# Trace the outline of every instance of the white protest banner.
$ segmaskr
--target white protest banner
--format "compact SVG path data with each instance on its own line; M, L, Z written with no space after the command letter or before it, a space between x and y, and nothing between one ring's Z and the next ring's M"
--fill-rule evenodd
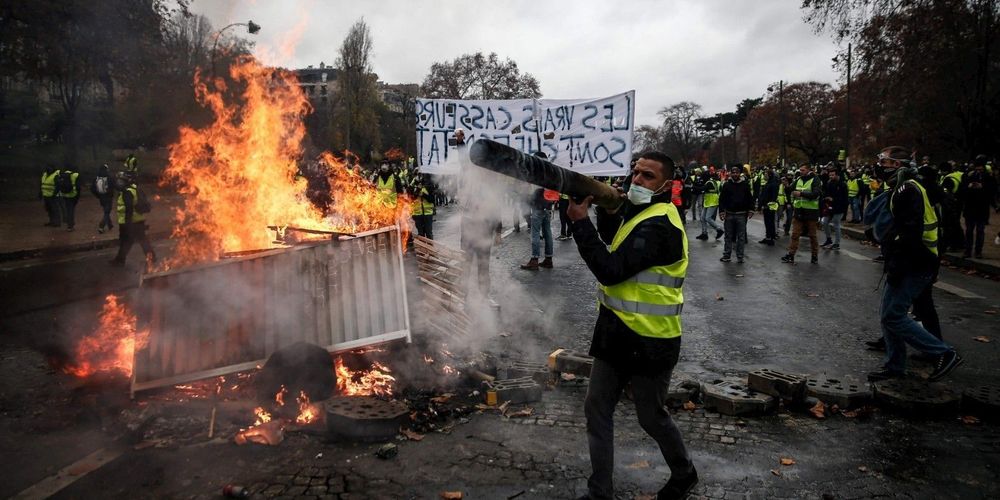
M635 90L609 97L596 99L557 99L479 100L416 99L416 128L419 164L422 173L454 173L455 162L449 162L449 155L453 156L454 148L449 142L457 128L464 129L468 143L480 138L487 138L507 144L526 153L545 152L553 163L587 175L616 176L626 175L631 155Z

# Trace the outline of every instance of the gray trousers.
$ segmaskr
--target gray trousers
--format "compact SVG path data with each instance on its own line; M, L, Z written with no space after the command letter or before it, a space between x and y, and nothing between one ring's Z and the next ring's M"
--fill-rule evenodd
M630 375L617 370L610 364L600 359L595 359L592 370L585 402L585 412L587 423L587 432L592 470L588 483L590 499L614 499L613 475L614 463L614 445L613 416L614 410L627 383L631 382L632 390L639 422L644 431L656 441L671 472L672 477L682 478L692 473L694 468L685 446L680 432L665 407L666 397L672 371L672 367L657 377Z
M748 220L747 213L727 213L724 223L725 233L725 240L723 253L724 257L730 257L735 242L735 247L737 258L744 258L744 253L745 245L747 241L746 229Z

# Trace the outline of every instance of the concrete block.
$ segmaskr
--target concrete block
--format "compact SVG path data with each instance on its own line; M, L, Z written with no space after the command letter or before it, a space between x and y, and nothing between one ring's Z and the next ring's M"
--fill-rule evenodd
M798 375L788 374L765 368L753 371L748 374L748 385L750 389L779 398L792 401L799 401L805 398L806 378Z
M992 420L1000 420L1000 386L992 385L981 386L968 388L963 392L962 403L962 409L963 413L968 413L977 415L985 419Z
M715 381L717 382L703 384L701 389L704 406L708 409L713 409L725 415L758 415L766 413L776 408L778 400L772 396L754 391L742 383L726 381Z
M579 376L589 377L593 364L593 357L586 354L563 349L558 349L549 355L548 362L549 369L554 372L564 373L568 373Z
M917 379L892 379L873 383L873 387L875 400L889 408L906 412L910 415L917 417L922 416L938 416L958 412L962 397L958 392L940 384L931 383Z
M509 401L512 404L519 404L540 401L542 397L543 386L530 377L522 377L513 379L501 380L497 380L491 383L491 388L487 390L486 395L487 402L495 401L495 404L501 404L505 401Z
M872 398L872 391L870 386L857 381L841 378L819 377L806 378L806 387L807 395L818 399L829 405L836 405L843 409L857 408L869 403Z
M700 384L690 379L680 379L678 380L672 380L668 389L666 400L668 406L673 407L679 406L689 401L696 401L700 393Z
M497 368L497 380L503 380L527 377L531 378L540 384L545 385L551 377L551 373L546 363L541 363L525 361L508 361Z

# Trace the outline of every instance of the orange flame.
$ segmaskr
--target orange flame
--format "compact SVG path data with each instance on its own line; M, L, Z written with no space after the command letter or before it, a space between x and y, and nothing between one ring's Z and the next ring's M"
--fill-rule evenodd
M295 420L297 424L308 424L315 421L319 414L319 410L315 405L311 404L309 397L305 393L304 391L300 391L297 401L299 405L299 414Z
M391 374L391 370L377 362L373 362L370 370L354 372L345 366L341 357L338 357L335 362L335 368L337 376L337 384L340 394L349 396L358 395L369 395L392 396L395 378Z
M281 385L279 390L275 397L275 401L278 406L284 406L285 402L284 401L284 396L288 393L287 388L283 385Z
M385 160L393 162L405 160L406 156L403 150L397 147L396 148L392 148L384 153Z
M256 418L255 422L252 426L257 426L268 422L272 420L271 414L265 410L261 407L256 407L254 410L254 414Z
M303 119L312 109L292 72L266 67L246 56L229 68L237 89L227 89L222 79L210 81L199 74L195 77L195 93L199 101L213 112L215 120L204 128L181 127L179 141L169 147L170 159L161 183L174 185L184 199L183 207L176 210L173 237L178 243L174 257L165 263L166 268L219 259L225 252L277 247L267 226L290 226L344 232L357 232L395 224L399 215L408 216L408 199L403 198L394 208L378 202L377 188L328 152L322 154L330 182L333 205L326 214L306 198L306 181L296 179L305 131Z
M119 298L112 294L106 297L105 303L99 316L99 325L93 333L81 339L77 346L74 358L63 370L67 373L80 377L87 377L99 372L112 373L119 373L128 377L132 374L135 349L143 349L148 341L148 329L136 333L136 318L124 304L119 304Z

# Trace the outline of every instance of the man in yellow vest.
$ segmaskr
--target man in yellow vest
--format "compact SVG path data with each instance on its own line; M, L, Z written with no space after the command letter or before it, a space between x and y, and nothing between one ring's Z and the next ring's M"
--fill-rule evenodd
M433 239L433 219L435 212L435 207L433 201L433 186L428 175L422 174L413 187L411 195L415 198L411 206L411 212L418 235L429 239Z
M891 189L889 207L892 217L892 224L881 238L886 278L880 309L880 322L886 349L885 361L882 369L869 373L868 380L875 381L905 377L906 343L934 360L934 369L928 377L928 381L937 381L964 361L953 347L938 339L910 317L909 312L915 300L936 282L939 265L938 248L938 218L924 187L915 179L909 179L894 185L899 170L910 161L911 153L898 145L884 148L878 157L881 176Z
M670 479L659 493L659 498L684 498L699 480L678 429L665 407L665 397L673 369L677 362L681 343L681 311L684 303L682 287L688 263L688 250L683 221L676 206L671 203L671 185L675 162L661 152L648 152L641 155L632 172L632 183L625 200L614 210L597 209L597 227L589 220L588 211L592 196L579 203L571 201L568 214L572 221L572 232L582 258L598 281L599 313L589 354L595 357L585 404L585 411L592 472L588 482L588 498L615 498L612 473L614 468L613 413L625 386L631 384L638 419L642 427L657 443L671 471Z
M704 182L702 190L703 194L702 200L703 210L701 224L701 233L695 238L699 240L707 240L708 236L707 232L710 225L716 231L715 240L719 240L725 232L715 220L719 209L719 197L721 190L722 183L718 180L718 174L713 173L709 175L708 179Z
M130 153L126 158L123 163L123 172L133 178L137 178L138 174L138 170L137 159L134 154Z
M67 226L67 231L71 232L75 230L75 212L76 206L80 198L81 186L80 174L70 167L67 167L60 170L56 178L56 194L61 200L62 213L65 219Z
M817 233L819 214L819 203L822 196L822 181L815 176L811 167L808 163L803 163L799 169L799 177L795 182L791 196L794 209L793 215L791 240L788 249L788 253L780 260L785 263L794 263L794 258L799 246L800 236L804 233L809 236L811 247L811 263L818 264L818 253L819 247Z
M849 206L851 210L851 216L850 223L862 223L861 200L860 194L862 181L857 171L851 168L847 172L847 180L846 180L848 200Z
M60 172L52 164L48 164L41 176L40 193L48 218L48 222L43 225L47 227L59 227L61 224L61 217L62 209L60 205L62 199L58 195L56 188L56 180Z
M120 267L124 266L127 255L135 243L139 243L145 254L147 266L157 259L151 244L146 234L146 214L140 210L137 206L140 197L138 188L132 176L122 173L116 177L117 205L117 219L119 226L119 249L116 257L108 262L114 266Z
M398 196L402 189L402 184L397 177L392 171L388 162L383 160L375 181L381 203L388 207L396 207Z

